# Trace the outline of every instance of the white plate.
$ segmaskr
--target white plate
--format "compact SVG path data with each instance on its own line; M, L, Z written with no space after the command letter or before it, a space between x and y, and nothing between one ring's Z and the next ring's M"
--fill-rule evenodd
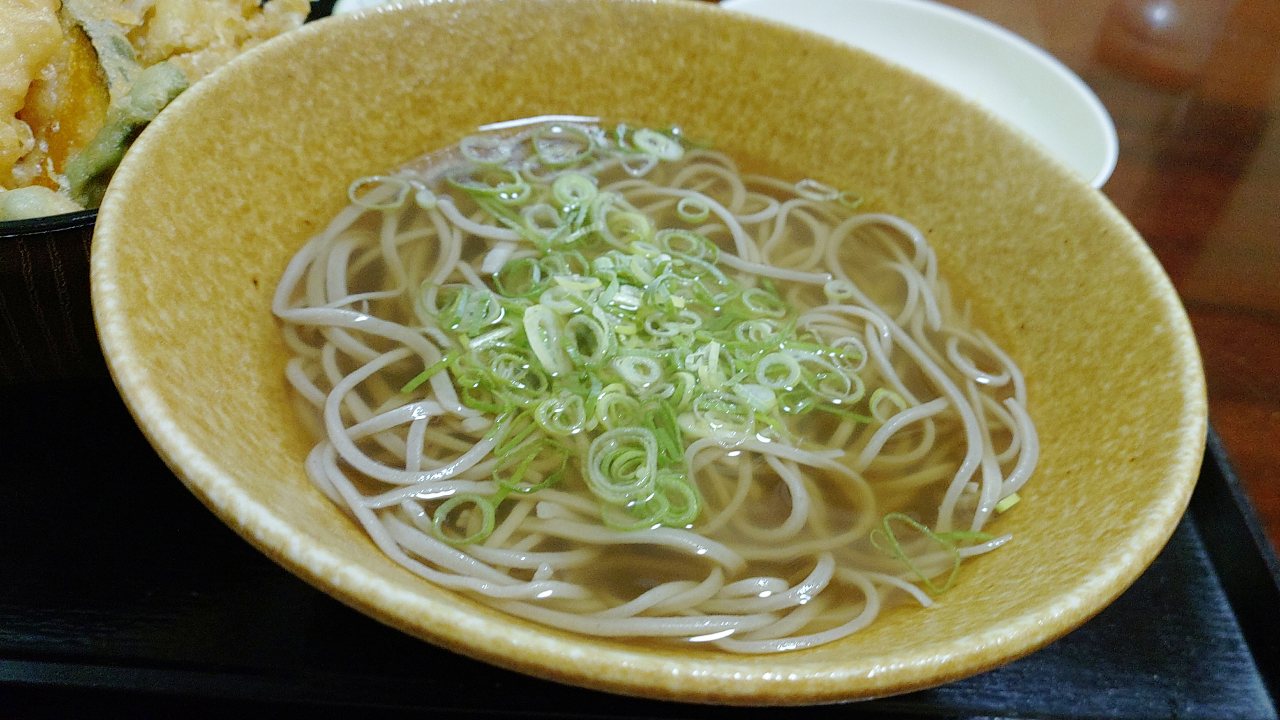
M354 11L383 4L387 4L391 0L336 0L332 14L340 14Z
M1095 187L1102 187L1113 171L1119 151L1114 123L1100 101L1081 79L1045 51L1004 28L960 10L926 0L722 0L723 7L803 28L841 40L908 68L967 96L1029 135Z

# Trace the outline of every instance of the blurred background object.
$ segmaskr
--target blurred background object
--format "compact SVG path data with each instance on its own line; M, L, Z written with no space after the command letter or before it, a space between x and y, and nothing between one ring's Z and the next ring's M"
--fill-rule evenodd
M1097 47L1097 56L1101 62L1123 73L1156 85L1178 89L1192 85L1202 72L1220 36L1236 0L1116 0L1107 9Z

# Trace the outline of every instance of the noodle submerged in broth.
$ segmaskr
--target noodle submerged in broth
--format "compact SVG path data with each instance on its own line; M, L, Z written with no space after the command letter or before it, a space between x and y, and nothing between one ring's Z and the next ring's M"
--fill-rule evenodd
M276 293L274 307L293 355L286 371L320 439L305 464L316 486L361 524L382 551L417 575L538 623L600 636L698 641L732 652L772 653L828 643L865 627L894 596L926 605L955 581L961 559L993 550L1009 538L982 532L989 519L1015 503L1038 458L1023 378L1012 360L955 308L924 235L898 216L858 211L856 199L812 179L796 183L741 172L731 158L666 131L558 117L494 126L390 174L361 179L348 189L352 203L293 258Z

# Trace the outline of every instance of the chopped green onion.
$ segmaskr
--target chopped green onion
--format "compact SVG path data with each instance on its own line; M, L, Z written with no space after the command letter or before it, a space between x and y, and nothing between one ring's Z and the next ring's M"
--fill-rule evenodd
M616 353L617 344L614 334L610 332L605 322L597 316L578 314L572 317L565 323L563 336L565 340L563 348L570 361L576 366L586 368L596 368L601 366Z
M740 297L740 301L752 314L772 318L783 318L787 312L787 308L783 300L775 294L760 288L748 288L743 291Z
M520 176L519 172L505 167L482 165L478 164L449 174L446 178L450 184L465 191L478 201L484 199L496 200L507 205L514 205L522 202L530 196L531 186Z
M457 545L469 544L481 541L491 534L495 526L495 506L489 498L473 494L458 494L448 498L435 509L432 520L435 533L439 539ZM471 511L467 512L468 505Z
M905 400L897 393L884 388L877 388L872 394L869 400L869 408L872 415L876 420L882 423L887 421L896 413L906 409L907 405ZM884 408L885 403L896 406L897 410L888 410Z
M775 389L793 389L798 385L801 379L801 369L797 360L790 353L776 352L763 357L756 365L755 376L761 385Z
M591 173L601 161L621 162L625 171L638 176L683 156L688 145L679 133L621 126L611 135L569 122L557 122L517 138L480 135L460 143L461 163L431 188L400 177L372 177L351 185L350 194L372 208L396 209L409 198L426 209L448 200L447 210L514 234L481 249L476 275L421 284L414 309L446 352L401 387L407 394L444 373L451 380L461 404L493 418L486 436L494 443L492 481L501 489L488 497L463 493L436 505L432 520L436 535L453 544L480 542L491 533L501 505L510 494L531 494L562 481L571 463L580 469L607 525L614 528L687 527L696 521L702 504L685 459L686 441L694 436L711 438L728 446L756 433L787 438L793 418L815 411L858 422L884 421L905 404L900 396L881 388L863 401L866 349L857 339L828 341L797 327L799 317L772 281L724 269L720 247L710 238L713 201L692 191L675 200L674 214L652 215L598 184ZM839 201L842 194L814 180L797 183L800 195ZM822 290L831 302L846 302L856 291L848 281L830 281ZM973 538L942 534L935 539L944 545ZM896 547L887 517L881 542ZM658 217L680 226L660 228Z
M604 432L592 441L588 451L586 474L587 482L594 494L606 503L617 504L647 500L653 493L657 470L657 444L651 432L640 428L618 428Z
M692 231L684 230L666 229L655 234L655 238L664 251L685 258L715 261L719 250L710 240L703 235Z
M622 250L629 250L630 242L648 240L653 234L652 222L644 214L626 209L610 203L603 206L601 214L596 226L597 232L610 244Z
M563 392L553 397L547 398L538 404L533 417L543 429L553 436L565 436L579 433L586 429L587 420L585 403L582 397L571 393Z
M663 365L654 358L637 355L627 355L614 359L613 366L620 377L635 389L642 390L652 386L663 377Z
M1020 496L1015 492L1001 499L994 507L995 512L1001 514L1007 511L1020 501Z
M643 152L663 160L672 161L680 159L684 153L683 147L678 140L652 129L641 129L634 132L632 136L632 141L635 147Z
M459 357L459 353L450 353L445 355L439 360L425 368L424 370L402 386L400 390L401 393L411 393L435 375L453 365Z
M569 371L570 367L569 359L558 341L562 333L559 317L555 312L543 305L535 305L524 310L523 325L530 348L533 354L549 374L556 375Z
M495 425L501 428L502 436L498 444L494 449L494 456L501 460L511 455L527 440L534 434L537 429L536 422L525 412L517 412L510 410L505 410Z
M552 195L556 202L565 208L576 207L588 202L597 195L596 181L592 177L576 172L568 172L559 176L552 184Z
M960 557L953 542L937 533L918 521L902 513L888 513L882 520L881 526L872 531L869 538L876 548L890 555L904 564L909 571L920 581L931 594L940 594L950 588L954 583L959 570ZM923 573L905 552L891 525L895 521L905 525L936 544L951 556L950 571L941 585L934 582L932 578Z
M666 499L666 512L662 520L663 525L675 527L687 526L696 519L700 509L701 501L696 488L685 475L671 472L659 473L657 487L659 494Z
M710 217L711 209L709 204L704 200L690 196L682 197L677 203L676 208L676 214L682 221L692 224L705 222Z
M507 262L493 277L494 284L499 293L507 297L523 297L539 293L544 288L541 266L535 259L525 257Z
M623 428L640 423L641 413L641 406L639 400L626 393L625 390L611 389L620 387L615 384L604 389L596 404L596 419L608 429Z

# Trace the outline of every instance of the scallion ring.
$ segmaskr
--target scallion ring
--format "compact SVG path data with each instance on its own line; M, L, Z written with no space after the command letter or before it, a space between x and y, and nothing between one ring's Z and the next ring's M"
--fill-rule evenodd
M473 494L458 494L448 498L435 509L432 519L434 532L439 539L454 545L465 545L481 541L491 534L495 526L495 506L489 498ZM450 528L456 528L464 534L458 535ZM469 505L472 512L465 512Z

